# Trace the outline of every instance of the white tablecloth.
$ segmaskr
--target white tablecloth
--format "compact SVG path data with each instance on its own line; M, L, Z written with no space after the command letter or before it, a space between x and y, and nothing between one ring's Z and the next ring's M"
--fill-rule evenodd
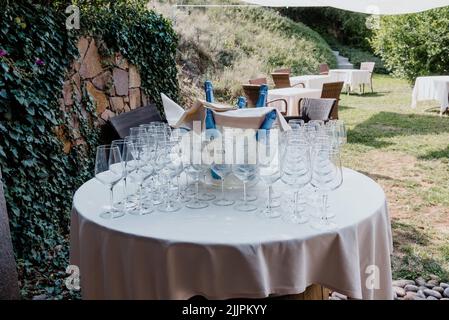
M449 76L428 76L426 77L419 77L416 79L414 88L412 94L412 108L416 107L418 101L427 100L436 100L440 102L441 112L443 112L449 108Z
M302 76L298 76L290 77L290 82L292 86L293 86L299 83L303 83L305 86L305 88L314 89L318 89L322 90L323 84L333 82L331 77L328 75L304 75Z
M336 82L343 81L347 87L348 85L351 91L358 86L362 84L370 84L371 74L368 70L351 69L331 69L329 72L329 76Z
M211 204L208 208L197 210L185 208L175 213L157 213L145 216L126 216L113 220L105 220L99 217L101 207L107 203L108 193L105 187L93 179L81 186L74 197L71 225L71 240L70 257L71 263L80 266L82 296L86 299L184 299L197 295L220 299L242 297L261 298L271 294L278 295L301 293L311 284L319 284L354 298L373 299L392 299L390 256L392 248L391 232L385 196L381 187L368 177L345 168L343 186L329 195L330 205L335 214L338 230L327 232L315 230L309 224L297 225L285 222L281 219L262 218L254 214L238 212L231 207L217 207ZM262 207L264 187L257 185L249 191L259 195L258 203ZM284 194L290 189L280 182L274 186L278 192ZM228 196L239 197L241 190L228 191Z
M294 88L288 88L276 89L268 90L268 101L276 99L283 99L287 100L287 116L298 116L298 103L301 98L320 98L322 90L320 89ZM277 102L269 105L271 107L275 107L282 111L285 107L285 103L281 102Z

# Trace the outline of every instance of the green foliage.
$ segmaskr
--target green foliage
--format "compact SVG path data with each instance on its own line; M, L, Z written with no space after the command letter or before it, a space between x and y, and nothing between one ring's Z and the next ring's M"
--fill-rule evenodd
M329 7L324 8L320 7L316 8L311 7L307 8L296 7L294 8L284 8L280 9L281 14L289 17L295 21L301 22L318 32L331 46L336 47L340 44L353 47L367 51L371 51L369 40L372 35L372 31L366 27L366 19L369 15L347 11Z
M181 83L184 91L183 96L197 96L202 94L201 85L206 78L213 81L216 98L232 103L242 92L241 84L246 83L248 79L263 76L267 77L276 67L292 67L294 74L305 74L316 73L320 63L326 62L332 66L336 66L336 60L330 48L320 35L301 23L296 23L273 10L265 8L178 8L175 13L171 6L160 5L157 9L168 17L175 17L175 29L178 33L180 40L178 48L178 64L182 68L181 77L185 77Z
M157 14L144 10L144 1L110 1L78 2L82 10L82 28L80 32L68 31L65 27L66 18L61 1L53 6L50 2L30 1L10 2L1 10L0 43L0 164L3 176L14 247L19 267L23 297L43 293L56 298L78 296L64 289L65 268L68 264L68 238L71 204L74 191L84 182L92 176L95 149L99 142L99 130L95 106L83 87L82 99L69 109L61 107L62 87L72 61L77 58L76 40L81 34L88 34L104 41L104 55L119 51L132 63L136 65L141 73L143 88L152 101L159 102L159 92L164 91L177 98L176 68L174 58L177 39L169 23ZM73 144L68 154L63 151L63 141ZM74 143L77 130L86 143ZM78 124L75 130L74 119Z
M179 99L176 64L175 60L178 37L173 30L170 22L154 12L145 9L146 1L139 0L125 1L97 0L97 5L93 6L90 2L82 7L81 17L81 25L89 25L88 29L80 30L88 35L92 35L105 42L104 54L111 54L115 52L121 52L132 64L136 65L141 77L142 87L147 97L159 107L159 111L163 112L160 92L163 92L175 100Z
M412 83L417 76L422 76L434 74L449 74L449 7L426 11L422 13L396 16L388 16L382 17L381 22L380 29L376 30L372 43L376 53L382 58L385 63L386 67L398 76L404 77Z

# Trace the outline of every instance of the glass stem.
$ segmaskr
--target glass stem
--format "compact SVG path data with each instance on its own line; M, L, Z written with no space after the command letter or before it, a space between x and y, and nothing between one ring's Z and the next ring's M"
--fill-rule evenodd
M268 190L268 200L267 207L270 212L272 209L272 194L273 192L272 185L269 185Z
M224 187L224 178L221 179L221 184L222 200L225 200Z
M167 208L171 208L171 199L170 195L171 189L171 182L169 178L167 180L167 193L166 202Z
M246 185L246 181L244 181L243 184L244 191L243 200L245 205L247 204L247 200Z
M322 223L324 224L328 224L327 212L328 194L326 193L325 192L322 196Z
M298 205L299 191L296 191L294 194L294 214L297 215L298 213Z
M179 200L181 196L180 180L180 175L178 175L177 178L177 187L178 185L177 190L177 196Z
M195 181L195 202L199 202L199 179Z
M114 199L113 195L113 191L114 185L112 185L111 184L110 189L109 198L110 196L109 202L110 200L111 216L114 208L114 203L113 199Z

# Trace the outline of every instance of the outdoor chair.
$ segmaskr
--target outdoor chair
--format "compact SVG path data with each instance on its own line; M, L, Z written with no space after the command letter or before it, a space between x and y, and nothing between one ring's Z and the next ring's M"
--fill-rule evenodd
M250 107L256 107L258 102L261 88L262 85L252 84L244 84L242 85L247 101L247 106ZM285 109L281 109L281 114L284 115L287 113L288 102L284 99L275 99L265 103L265 107L266 106L275 102L283 102L285 105Z
M281 69L277 69L272 72L274 73L288 73L290 76L291 72L291 68L279 68Z
M370 84L372 93L374 92L373 89L373 84L372 79L375 66L375 62L362 62L360 65L360 70L366 70L370 72ZM364 95L365 89L365 84L363 84L362 87L362 92Z
M332 111L331 116L330 114L330 119L338 119L338 106L340 98L340 95L344 85L344 82L333 82L331 83L327 83L323 84L321 96L321 98L326 99L334 99L336 100L336 104Z
M328 75L330 70L330 69L327 63L323 63L319 65L319 74L322 75Z
M162 117L154 104L150 104L149 106L141 107L121 114L111 118L109 121L110 125L111 126L116 137L123 138L129 135L129 131L131 127L136 127L142 124L146 124L155 121L161 121L166 122L166 120Z
M249 84L254 84L258 85L267 84L267 78L263 77L262 78L258 78L252 79L249 80Z
M298 83L293 86L291 85L290 78L290 74L288 73L272 73L271 75L273 79L275 86L276 89L286 88L302 86L304 89L305 87L304 83Z
M294 119L302 119L306 123L312 120L321 120L326 122L331 120L330 116L336 104L336 99L307 98L301 98L298 103L298 112L299 116L285 117L286 121Z

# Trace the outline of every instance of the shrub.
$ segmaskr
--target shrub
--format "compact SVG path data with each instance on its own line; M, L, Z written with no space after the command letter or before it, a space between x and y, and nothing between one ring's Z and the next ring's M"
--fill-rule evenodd
M88 34L104 41L108 49L103 54L120 51L124 57L140 69L143 88L152 100L158 102L160 91L167 92L176 98L178 91L176 80L176 65L174 59L177 39L168 21L155 13L144 10L145 1L95 1L82 6L81 32L68 31L65 26L64 8L55 6L49 1L11 1L1 10L0 43L0 163L3 176L14 247L20 270L21 286L24 297L40 293L59 298L70 294L62 288L68 261L68 237L71 204L74 191L84 182L92 176L95 149L99 141L99 130L96 119L96 108L85 91L81 101L75 104L70 112L62 112L59 101L62 97L62 88L68 68L77 55L76 40L82 34ZM72 140L74 127L72 117L79 119L79 131L84 138L85 144L75 145L64 152L60 134Z
M188 81L182 80L182 84L195 86L194 90L182 90L186 92L197 92L202 95L202 82L207 78L213 81L217 99L229 102L235 102L236 97L242 94L241 84L247 82L251 77L268 76L274 68L284 66L292 68L295 74L303 74L316 73L320 63L327 62L332 66L336 65L335 58L327 44L320 35L301 23L296 23L273 10L265 8L193 8L183 9L179 8L176 12L174 27L180 38L178 49L178 62L180 66L182 78L188 77ZM168 17L174 17L173 7L160 5L157 9Z
M387 68L392 71L395 75L407 78L411 83L418 76L422 76L434 74L449 74L449 7L434 9L421 13L396 16L388 16L382 17L380 29L376 30L372 43L376 53L382 58Z

